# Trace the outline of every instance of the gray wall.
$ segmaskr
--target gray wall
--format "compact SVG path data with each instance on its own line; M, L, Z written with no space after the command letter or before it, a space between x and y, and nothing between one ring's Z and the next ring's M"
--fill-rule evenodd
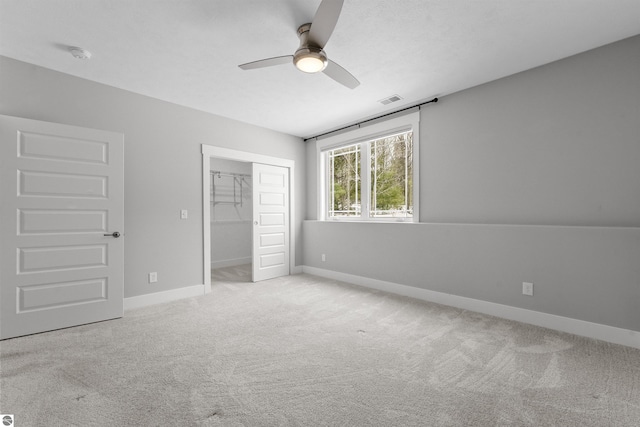
M449 96L423 110L421 118L421 220L427 222L624 226L640 226L640 40L639 36Z
M203 248L201 143L288 159L296 161L295 213L297 219L296 264L302 264L301 220L304 216L305 147L299 138L283 134L110 87L0 56L0 114L120 132L125 135L125 298L203 283ZM151 271L158 271L158 283L147 284L147 274ZM180 209L189 209L189 220L179 220Z
M640 331L640 144L640 36L629 39L477 87L446 96L422 109L420 152L420 224L352 224L310 221L304 223L304 264L347 273ZM316 158L314 141L307 143L308 180L307 219L316 220ZM535 297L521 296L521 282L532 281L535 285ZM320 254L327 253L327 262L321 262Z

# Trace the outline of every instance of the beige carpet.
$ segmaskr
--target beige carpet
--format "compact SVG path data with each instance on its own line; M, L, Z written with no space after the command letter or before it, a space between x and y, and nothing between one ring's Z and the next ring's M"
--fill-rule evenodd
M211 295L130 311L125 318L0 342L2 383L0 413L15 414L16 426L481 426L640 426L640 351L460 310L376 292L308 275L292 276L254 284L242 282L249 277L247 270L232 268L218 270Z

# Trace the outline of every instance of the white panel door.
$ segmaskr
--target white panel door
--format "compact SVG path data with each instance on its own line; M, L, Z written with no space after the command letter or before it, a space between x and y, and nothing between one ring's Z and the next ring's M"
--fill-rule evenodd
M252 280L255 282L289 274L289 168L253 163L253 257Z
M119 317L123 316L123 239L120 235L123 231L123 134L6 116L0 116L0 191L2 202L0 209L0 310L0 339L4 339Z

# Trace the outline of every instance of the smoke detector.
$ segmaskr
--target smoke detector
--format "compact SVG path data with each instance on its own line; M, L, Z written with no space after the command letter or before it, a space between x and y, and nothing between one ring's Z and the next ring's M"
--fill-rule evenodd
M74 57L81 60L86 60L90 59L92 55L91 52L79 47L70 47L69 50Z

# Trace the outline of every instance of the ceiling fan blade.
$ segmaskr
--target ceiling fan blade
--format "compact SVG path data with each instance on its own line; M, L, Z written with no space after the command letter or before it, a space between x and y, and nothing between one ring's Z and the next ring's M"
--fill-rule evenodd
M329 59L327 67L323 71L324 75L325 74L337 82L351 89L356 88L360 83L355 77L342 67Z
M321 48L324 48L334 30L341 12L344 0L323 0L319 6L313 19L308 35L309 42Z
M260 60L239 65L239 68L246 70L269 67L288 63L292 63L293 59L293 55L288 55L286 56L274 57Z

